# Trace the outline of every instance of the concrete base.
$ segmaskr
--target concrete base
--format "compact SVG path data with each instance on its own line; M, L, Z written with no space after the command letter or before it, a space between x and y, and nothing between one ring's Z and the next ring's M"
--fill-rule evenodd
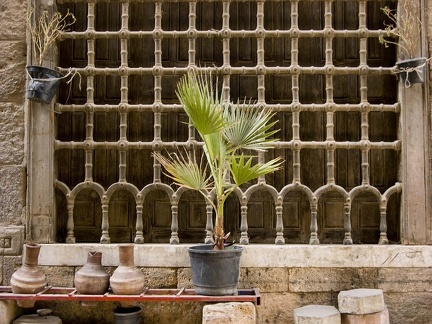
M341 324L341 319L339 311L333 306L317 305L308 305L294 310L294 323L297 324Z
M234 302L229 303L221 303L210 305L205 305L203 308L203 315L202 324L227 324L231 323L240 324L256 324L256 312L254 304L249 302L240 303Z

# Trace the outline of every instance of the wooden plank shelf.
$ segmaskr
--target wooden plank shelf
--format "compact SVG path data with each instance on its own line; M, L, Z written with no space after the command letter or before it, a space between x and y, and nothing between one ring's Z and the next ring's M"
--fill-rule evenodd
M252 302L256 305L260 305L261 301L260 293L258 288L244 289L239 289L237 295L213 296L197 295L194 289L155 289L147 288L139 295L116 295L109 291L103 295L90 295L78 294L75 288L59 287L54 287L48 286L39 293L31 294L13 294L10 286L0 286L0 300L24 300L47 301L84 301L105 302L126 301L149 302Z

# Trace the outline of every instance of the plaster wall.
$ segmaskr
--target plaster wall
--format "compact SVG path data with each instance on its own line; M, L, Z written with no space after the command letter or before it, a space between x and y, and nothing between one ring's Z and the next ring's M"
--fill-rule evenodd
M240 287L259 287L263 298L263 304L257 308L258 323L292 323L292 309L309 304L319 304L336 305L338 291L356 288L382 288L384 292L392 323L429 323L432 318L432 290L430 281L432 277L431 246L356 246L352 247L322 246L288 246L251 246L246 248L241 271ZM27 156L26 137L27 119L25 93L27 52L25 22L27 0L1 0L0 5L0 285L8 285L11 274L20 265L26 220L26 164ZM146 245L137 249L136 254L138 264L146 277L146 285L156 288L191 287L191 277L184 246ZM42 250L40 261L47 275L49 283L54 286L72 286L74 273L85 261L86 250L91 247L83 245L45 245ZM146 323L200 323L202 304L196 303L173 304L169 303L149 303L142 306ZM113 304L103 303L96 308L85 308L76 303L39 303L37 308L50 307L63 318L63 323L110 323ZM111 273L116 267L116 245L97 245L98 249L103 248L105 266ZM425 0L427 17L428 47L432 53L432 3ZM428 94L432 94L430 85Z

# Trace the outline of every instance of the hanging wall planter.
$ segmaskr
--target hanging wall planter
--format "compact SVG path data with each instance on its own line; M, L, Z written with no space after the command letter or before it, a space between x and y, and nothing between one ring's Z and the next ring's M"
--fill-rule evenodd
M398 69L398 73L400 74L402 82L405 87L409 87L413 84L418 83L425 83L427 59L424 57L420 57L422 58L417 58L402 60L395 63Z
M27 69L30 79L28 83L27 92L27 97L29 100L41 103L49 104L52 100L57 91L63 76L60 72L45 67L37 66L28 66Z
M28 83L27 96L29 100L41 103L49 104L54 96L59 86L61 79L66 77L72 73L71 80L76 73L69 72L67 76L63 76L60 72L41 66L46 62L51 61L53 55L53 48L58 40L62 33L75 23L76 19L74 15L68 11L67 13L63 15L57 11L50 15L47 11L42 11L38 17L36 16L35 9L31 8L27 17L27 26L31 36L32 43L31 43L34 65L26 67L30 79Z

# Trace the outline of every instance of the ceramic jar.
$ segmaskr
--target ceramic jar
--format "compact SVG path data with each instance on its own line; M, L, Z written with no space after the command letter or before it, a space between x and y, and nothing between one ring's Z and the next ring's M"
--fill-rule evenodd
M113 273L110 279L110 285L114 294L119 295L138 295L144 290L144 276L134 264L134 244L121 244L119 247L119 265ZM120 302L122 307L135 307L139 302L129 301Z
M101 295L108 291L109 283L109 275L104 268L101 263L102 256L102 252L90 251L87 257L87 262L81 269L76 272L74 280L75 286L78 294L82 294Z
M24 245L24 254L22 266L16 271L12 275L10 282L13 294L35 294L43 290L46 285L46 277L43 271L38 265L38 259L41 246L36 243L29 243ZM34 300L17 300L18 306L25 308L30 308L34 306L35 302Z

